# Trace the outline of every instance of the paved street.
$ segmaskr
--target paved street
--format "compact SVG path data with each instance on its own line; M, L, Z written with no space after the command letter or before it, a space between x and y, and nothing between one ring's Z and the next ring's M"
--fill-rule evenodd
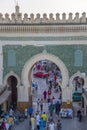
M60 117L60 119L62 123L62 130L87 130L87 118L86 117L82 118L82 122L79 122L76 116L75 115L72 119L68 118L63 118L61 119ZM39 82L39 87L37 91L37 92L34 93L33 98L33 103L34 113L36 113L37 109L37 103L36 105L37 97L41 98L44 90L45 90L47 86L46 85L45 78L44 80L42 79L37 78L38 84ZM15 130L30 130L29 125L29 117L28 119L18 125L15 126ZM43 106L43 111L45 111L47 115L49 115L48 106L47 102L46 104L45 102ZM54 122L56 123L58 119L59 118L55 115L52 117L54 118ZM35 78L34 80L36 80ZM54 93L53 94L54 96ZM56 95L57 97L57 94Z
M61 119L62 125L62 130L87 130L87 118L83 118L82 122L79 122L75 116L73 119L69 119L65 118ZM29 125L29 119L26 120L18 125L15 126L15 130L30 130ZM57 118L56 116L54 119L55 123L57 119Z

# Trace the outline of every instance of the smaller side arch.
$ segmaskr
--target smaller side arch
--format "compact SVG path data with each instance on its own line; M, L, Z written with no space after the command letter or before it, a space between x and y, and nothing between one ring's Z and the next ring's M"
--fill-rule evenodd
M69 86L72 87L73 90L73 79L78 76L83 78L84 80L84 87L83 85L84 89L86 85L85 79L86 80L84 75L82 73L81 74L79 70L78 72L72 75L69 81Z
M10 76L14 76L17 80L17 82L18 82L16 87L19 87L20 85L20 79L18 75L12 71L10 71L4 78L4 86L9 84L7 84L7 80Z

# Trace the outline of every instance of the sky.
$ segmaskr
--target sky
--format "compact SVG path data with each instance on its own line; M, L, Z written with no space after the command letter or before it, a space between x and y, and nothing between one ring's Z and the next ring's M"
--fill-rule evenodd
M77 11L78 13L79 11L80 15L84 12L87 12L87 0L0 0L0 13L4 13L3 14L7 13L12 14L14 11L15 13L15 6L18 1L18 5L20 6L20 12L24 14L25 13L31 14L32 13L36 14L39 13L42 15L44 13L48 13L46 14L52 13L54 14L59 13L61 14L65 12L67 15L71 12L72 12L74 16Z

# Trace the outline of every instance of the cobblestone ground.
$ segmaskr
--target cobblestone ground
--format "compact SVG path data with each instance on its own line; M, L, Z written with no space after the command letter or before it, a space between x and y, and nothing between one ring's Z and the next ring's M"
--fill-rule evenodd
M87 118L86 117L82 118L82 122L79 122L77 118L78 117L75 117L71 119L69 118L60 118L60 119L62 123L62 130L87 130ZM22 121L19 125L15 125L15 130L31 130L29 126L29 118L27 119L23 122ZM58 119L58 117L54 115L53 118L55 123L55 125ZM44 106L44 112L45 110L48 115L48 110L46 111L47 106L46 105L45 103Z
M82 122L79 122L76 116L75 115L72 119L68 118L60 118L60 119L62 123L62 130L87 130L87 117L82 118ZM37 92L34 92L33 99L33 103L34 113L36 113L37 109L37 102L36 104L37 98L41 98L43 94L43 91L48 89L47 88L47 87L45 79L41 79L37 78L39 79L35 79L33 80L37 80L39 84L39 86ZM23 122L18 125L15 125L15 130L30 130L29 123L29 118L27 119ZM45 102L43 106L43 111L46 112L46 113L49 117L48 104ZM58 118L54 113L53 118L55 123L56 125L56 123L58 119ZM53 90L53 96L54 94L56 98L57 97L57 93L56 95ZM75 104L73 105L76 107L77 107Z

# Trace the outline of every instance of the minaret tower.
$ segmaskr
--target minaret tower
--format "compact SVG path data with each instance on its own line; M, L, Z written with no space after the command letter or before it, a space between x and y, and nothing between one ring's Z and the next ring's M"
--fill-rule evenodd
M15 14L19 14L19 7L17 2L17 5L15 7Z
M17 1L15 8L15 19L18 20L19 11L20 7L19 8L18 3Z

